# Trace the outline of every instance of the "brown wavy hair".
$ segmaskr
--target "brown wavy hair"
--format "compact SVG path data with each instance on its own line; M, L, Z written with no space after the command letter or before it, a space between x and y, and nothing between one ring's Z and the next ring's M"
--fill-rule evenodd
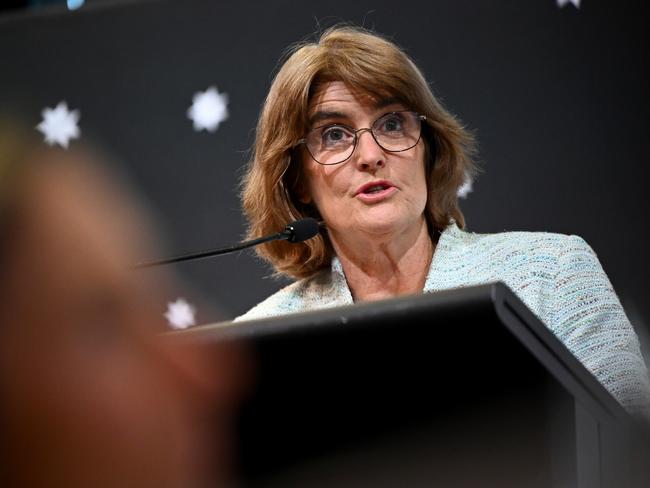
M252 154L242 181L241 200L249 224L247 237L251 239L282 230L287 223L305 217L320 217L315 206L301 203L298 194L303 179L300 154L295 148L297 143L309 131L308 112L311 96L320 84L331 81L342 81L351 88L378 99L396 99L410 109L427 117L423 128L428 195L426 218L432 236L446 228L452 218L462 228L466 223L458 205L457 192L467 176L474 176L477 169L474 160L476 146L474 136L465 129L459 120L446 110L434 96L421 72L405 52L392 42L371 31L351 26L335 26L325 31L316 42L302 42L290 48L269 90L258 121ZM278 274L285 274L297 279L309 277L329 266L334 252L326 231L317 237L299 244L277 241L258 246L257 253L272 265Z

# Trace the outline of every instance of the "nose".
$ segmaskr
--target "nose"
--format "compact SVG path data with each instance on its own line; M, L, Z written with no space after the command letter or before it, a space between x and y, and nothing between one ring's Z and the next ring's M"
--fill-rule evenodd
M357 136L357 141L355 151L354 160L356 165L359 170L368 171L374 171L379 168L385 166L386 162L386 153L378 144L369 128L358 129Z

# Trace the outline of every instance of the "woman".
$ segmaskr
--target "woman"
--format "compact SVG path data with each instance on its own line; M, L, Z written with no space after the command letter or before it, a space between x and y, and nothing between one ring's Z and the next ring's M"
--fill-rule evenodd
M0 417L2 434L0 444L0 486L51 487L181 487L208 486L211 480L224 478L230 414L235 405L236 369L233 354L212 355L219 365L209 363L204 351L174 344L159 335L161 280L146 283L135 277L129 266L145 251L142 220L135 218L133 201L84 155L30 150L31 141L23 139L12 128L0 123L0 255L2 274L0 301Z
M474 174L474 139L434 97L421 73L405 53L392 43L372 33L357 28L339 27L326 31L317 43L297 45L278 73L270 89L258 123L254 153L243 183L242 203L250 222L249 237L255 237L277 231L288 222L309 215L323 221L327 230L315 239L297 245L279 241L263 245L259 253L281 273L299 279L253 308L239 319L250 319L402 295L503 281L524 301L606 387L627 407L634 410L646 404L647 378L636 335L593 251L580 237L542 233L511 233L480 235L464 232L464 219L457 202L457 191L467 176Z

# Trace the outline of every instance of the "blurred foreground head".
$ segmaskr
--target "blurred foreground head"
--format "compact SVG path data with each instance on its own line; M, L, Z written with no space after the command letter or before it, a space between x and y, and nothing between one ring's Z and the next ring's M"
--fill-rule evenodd
M143 221L131 197L86 154L29 149L32 145L6 126L0 129L0 330L0 409L2 486L128 486L183 487L204 486L210 474L221 471L214 461L227 459L228 444L227 431L234 379L225 373L233 369L234 356L225 351L207 363L202 351L172 343L158 334L161 314L159 296L165 280L147 283L137 279L129 266L139 258L153 255Z

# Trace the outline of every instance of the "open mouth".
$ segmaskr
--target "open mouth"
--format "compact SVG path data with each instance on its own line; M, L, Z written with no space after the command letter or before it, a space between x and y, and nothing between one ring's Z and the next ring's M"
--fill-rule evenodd
M391 197L399 190L390 181L386 180L379 180L377 181L373 181L359 187L356 193L356 197L366 204L373 204L381 202Z
M395 186L387 180L381 180L368 183L362 186L357 190L357 194L374 195L385 191Z
M388 186L386 185L381 184L377 185L374 185L368 188L364 189L363 193L368 194L378 193L388 188Z

